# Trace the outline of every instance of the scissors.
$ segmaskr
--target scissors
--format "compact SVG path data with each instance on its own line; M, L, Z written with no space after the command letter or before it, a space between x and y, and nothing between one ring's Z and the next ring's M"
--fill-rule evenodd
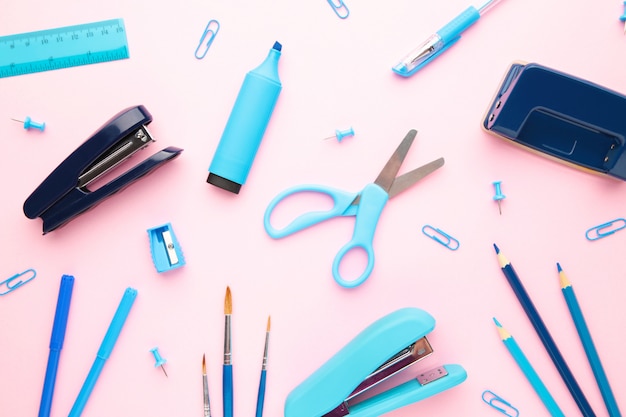
M333 188L320 185L300 185L287 189L280 193L269 203L264 216L264 226L268 235L275 239L282 238L304 229L335 217L348 216L356 216L352 239L340 249L333 261L332 271L335 281L342 286L350 288L358 286L366 280L372 272L374 265L373 237L380 215L388 200L414 185L418 181L444 165L444 159L440 158L400 176L396 176L417 134L417 130L410 130L390 158L374 182L366 185L359 193L351 193ZM313 211L305 213L297 217L282 229L277 229L271 225L271 215L278 204L288 197L300 193L316 193L330 196L333 201L333 207L326 211ZM363 249L367 255L367 265L360 276L352 280L346 280L340 275L339 267L346 254L357 247Z

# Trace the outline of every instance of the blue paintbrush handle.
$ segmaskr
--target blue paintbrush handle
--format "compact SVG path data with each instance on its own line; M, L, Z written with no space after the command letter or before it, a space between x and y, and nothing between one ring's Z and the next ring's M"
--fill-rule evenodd
M223 403L224 417L233 417L233 388L232 369L232 365L223 365Z
M262 417L264 404L265 389L266 383L266 370L262 370L261 373L259 388L258 393L256 412L256 417Z

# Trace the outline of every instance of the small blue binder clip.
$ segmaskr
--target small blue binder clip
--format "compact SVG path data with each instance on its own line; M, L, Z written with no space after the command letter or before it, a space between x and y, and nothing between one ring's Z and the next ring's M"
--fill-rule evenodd
M170 223L169 223L146 230L148 231L151 253L154 265L159 273L182 267L186 263L181 248Z

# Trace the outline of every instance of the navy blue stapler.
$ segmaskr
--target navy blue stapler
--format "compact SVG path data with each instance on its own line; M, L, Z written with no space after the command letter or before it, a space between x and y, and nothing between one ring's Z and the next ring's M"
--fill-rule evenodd
M108 121L64 160L35 190L25 201L23 211L27 217L33 219L41 217L43 221L43 234L48 233L62 226L73 219L162 165L178 156L184 150L176 147L168 147L158 152L109 182L92 191L87 187L119 165L125 160L154 141L145 126L152 121L152 116L142 104L122 110Z

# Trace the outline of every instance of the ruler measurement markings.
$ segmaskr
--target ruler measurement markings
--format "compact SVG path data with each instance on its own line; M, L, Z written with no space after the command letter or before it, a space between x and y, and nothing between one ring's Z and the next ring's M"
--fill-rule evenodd
M128 49L124 25L122 19L106 21L6 36L0 38L0 78L9 76L50 70L110 61L129 58ZM7 54L2 53L3 49L8 50Z

